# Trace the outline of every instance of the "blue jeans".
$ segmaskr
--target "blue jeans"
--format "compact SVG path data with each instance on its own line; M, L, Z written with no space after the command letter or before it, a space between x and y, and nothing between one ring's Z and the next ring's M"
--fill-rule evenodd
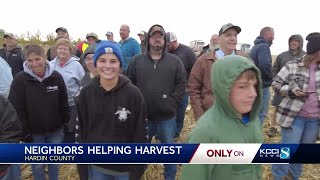
M7 171L7 173L3 178L2 176L1 180L9 180L13 179L17 180L21 180L21 168L19 164L14 164L10 165L10 166Z
M57 130L57 131L49 133L41 134L32 134L33 142L34 143L62 143L64 134L63 133L63 128L61 128ZM45 164L32 164L32 172L34 179L35 180L44 180L45 178ZM49 180L58 180L59 170L59 165L57 164L49 164L48 167Z
M262 106L260 112L259 117L261 124L262 127L264 122L264 121L268 113L269 106L270 100L270 87L265 87L267 88L263 88Z
M150 141L151 142L152 137L156 135L157 134L159 138L161 143L174 143L174 136L176 128L176 121L175 117L167 120L158 121L154 122L152 121L148 121L148 126ZM176 165L174 164L165 164L164 174L165 180L175 180L176 172Z
M88 166L91 167L87 169L89 169L89 180L129 180L129 175L115 176L101 173L93 169L92 166Z
M316 142L319 131L319 119L312 119L300 117L295 117L292 125L292 129L288 129L282 128L281 130L282 138L281 143L288 144L295 144L314 143ZM298 180L301 175L302 171L302 164L276 164L272 165L272 173L275 180L280 180L287 175L289 171L293 175L294 179L294 180Z
M183 98L181 102L178 105L176 113L176 126L175 137L179 137L184 124L185 112L188 105L188 103L189 95L186 93Z

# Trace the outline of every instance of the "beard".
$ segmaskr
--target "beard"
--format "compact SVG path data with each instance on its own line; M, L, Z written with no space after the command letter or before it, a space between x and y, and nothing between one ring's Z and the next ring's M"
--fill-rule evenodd
M163 51L164 45L156 44L158 45L150 45L150 49L154 51L159 52Z

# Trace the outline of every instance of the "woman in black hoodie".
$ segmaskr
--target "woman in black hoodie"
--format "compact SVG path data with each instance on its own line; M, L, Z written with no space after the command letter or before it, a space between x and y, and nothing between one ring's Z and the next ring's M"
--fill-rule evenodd
M98 74L97 70L94 66L93 57L97 44L98 43L94 43L87 48L82 56L80 61L81 61L86 65L83 67L87 70L84 77L82 79L80 84L82 88L88 85L92 82L93 78L97 76ZM83 164L79 164L78 166L77 164L77 168L80 180L88 180L88 165ZM75 142L78 143L79 141L79 128L76 128L75 133ZM79 127L79 121L77 117L76 122L76 127ZM77 96L75 100L77 105L78 98Z
M44 49L38 45L28 45L23 49L23 54L26 59L23 65L24 69L15 76L10 89L9 98L8 98L18 113L19 118L22 123L24 136L29 138L24 138L24 142L39 143L62 143L63 137L63 127L69 121L68 106L68 99L66 86L61 75L56 71L55 71L46 58ZM40 180L45 179L45 164L32 164L32 172L35 180ZM48 169L49 179L58 179L59 173L59 165L55 164L49 164Z
M92 83L82 89L80 94L78 103L79 123L79 142L84 143L143 143L147 142L146 116L146 109L142 94L125 76L120 75L121 69L123 62L120 48L115 44L108 41L102 41L97 47L93 58L94 64L97 69L99 76L93 79ZM89 170L89 179L99 180L100 179L140 179L143 173L143 165L102 165L90 165Z

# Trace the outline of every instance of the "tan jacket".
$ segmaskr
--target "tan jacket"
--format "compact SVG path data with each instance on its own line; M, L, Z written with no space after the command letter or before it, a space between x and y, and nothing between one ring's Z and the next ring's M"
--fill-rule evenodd
M188 82L188 91L190 95L190 99L192 108L194 113L195 118L196 122L204 112L210 108L213 104L213 95L210 78L211 67L212 65L217 59L215 55L215 51L211 51L206 53L199 57L192 68ZM243 56L248 57L245 53L241 51L237 51L236 54L239 55Z

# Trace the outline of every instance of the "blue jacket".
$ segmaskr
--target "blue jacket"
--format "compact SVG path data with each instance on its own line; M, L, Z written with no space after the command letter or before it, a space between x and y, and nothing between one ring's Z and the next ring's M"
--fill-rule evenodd
M273 78L272 73L272 58L271 54L270 49L271 44L270 44L263 39L263 38L259 36L256 39L254 42L255 45L252 48L249 54L250 56L253 60L255 64L259 69L261 73L262 77L263 84L263 88L270 87L272 83Z
M11 83L13 79L11 67L9 65L1 56L0 59L0 70L1 74L0 79L0 95L7 97L8 97L9 92Z
M134 55L141 54L141 48L139 43L134 39L130 37L123 42L120 41L116 44L118 44L122 52L122 54L124 61L123 66L122 64L122 69L126 71L130 62Z

